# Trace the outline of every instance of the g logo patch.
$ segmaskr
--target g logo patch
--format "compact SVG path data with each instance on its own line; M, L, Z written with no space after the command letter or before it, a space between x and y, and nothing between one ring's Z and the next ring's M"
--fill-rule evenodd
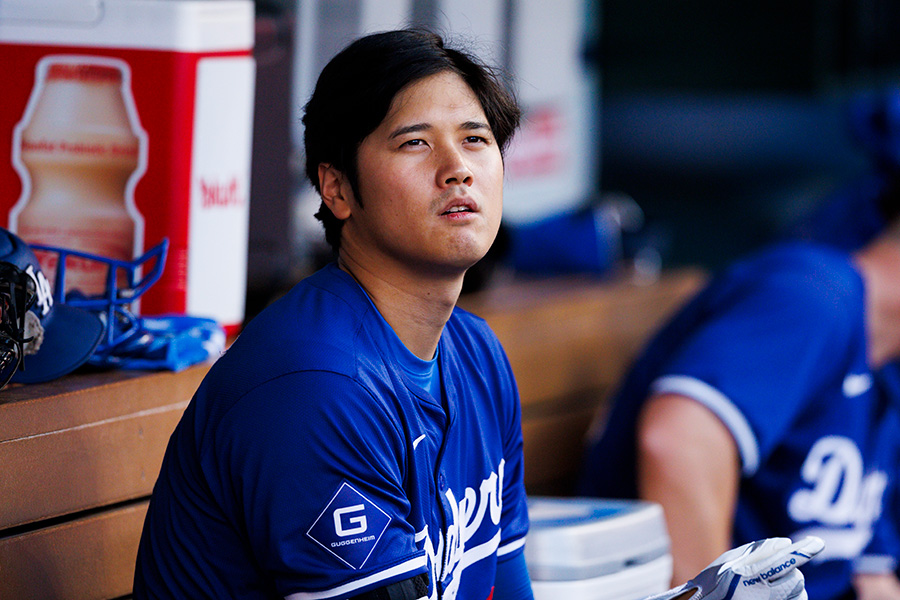
M346 520L350 524L354 524L355 527L345 528L344 525L343 515L363 512L366 507L362 504L352 506L338 509L334 511L335 533L341 537L346 537L351 535L364 533L367 528L367 521L365 515L350 517Z
M391 520L388 514L352 486L343 482L308 531L307 536L343 563L355 569L361 569L372 553Z

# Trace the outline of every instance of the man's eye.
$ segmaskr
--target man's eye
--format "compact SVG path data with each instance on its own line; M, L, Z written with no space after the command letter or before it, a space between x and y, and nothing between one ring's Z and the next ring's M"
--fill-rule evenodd
M425 145L425 144L424 140L420 139L413 139L405 142L400 146L420 146Z
M487 139L485 137L479 136L469 136L464 139L468 143L487 143Z

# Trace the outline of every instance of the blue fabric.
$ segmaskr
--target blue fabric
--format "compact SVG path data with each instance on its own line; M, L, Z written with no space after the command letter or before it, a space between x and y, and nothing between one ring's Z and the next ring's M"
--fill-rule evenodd
M734 528L734 546L766 537L817 535L827 542L820 559L804 568L810 598L835 599L850 589L852 562L863 556L899 556L893 523L879 514L893 491L885 488L896 472L900 428L893 394L870 369L867 362L863 282L847 255L830 248L798 243L776 246L738 263L714 280L659 333L636 363L617 394L602 436L591 443L579 486L584 495L635 498L635 427L643 402L653 392L675 392L692 398L711 409L730 430L739 450L743 470Z
M895 171L900 167L900 88L889 86L881 89L859 92L851 100L849 108L849 120L852 133L881 169Z
M788 229L786 237L830 245L838 249L851 252L861 248L885 229L886 221L879 204L880 197L889 182L886 174L870 173L854 180L827 198L809 215Z
M136 317L129 324L130 331L125 335L115 337L120 340L117 344L97 350L87 362L92 365L104 368L112 367L141 370L163 370L180 371L192 365L216 358L224 351L226 336L223 328L213 319L181 315L159 315L151 317Z
M426 572L445 598L487 598L494 583L498 557L521 554L528 525L522 467L522 441L518 395L506 355L484 321L457 308L440 338L438 356L443 403L410 380L397 364L396 347L390 342L393 332L352 277L332 265L305 280L254 319L208 373L173 434L149 508L138 556L134 594L137 600L150 597L345 598Z
M440 400L441 396L440 387L440 372L437 354L430 361L422 360L407 350L397 336L387 336L391 354L395 357L396 364L401 368L413 385L417 386L434 398Z
M510 228L509 262L517 271L534 274L586 273L601 274L608 272L621 257L621 233L617 225L611 219L607 219L599 209L593 209L562 213L534 222Z
M533 600L531 585L524 554L520 553L507 560L498 562L493 596L491 600Z

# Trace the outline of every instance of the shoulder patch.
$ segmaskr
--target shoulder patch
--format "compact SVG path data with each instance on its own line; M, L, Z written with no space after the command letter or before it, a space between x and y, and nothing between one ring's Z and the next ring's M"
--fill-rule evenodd
M360 569L368 559L392 519L389 515L352 486L343 482L325 508L307 532L307 536L341 561L354 569Z

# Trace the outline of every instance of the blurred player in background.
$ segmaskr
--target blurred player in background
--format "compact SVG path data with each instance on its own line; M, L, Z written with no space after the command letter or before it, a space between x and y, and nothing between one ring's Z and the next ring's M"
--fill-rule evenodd
M769 536L814 534L825 540L826 549L805 571L810 598L821 600L851 597L863 599L900 598L900 585L893 574L898 554L897 535L889 502L898 472L900 380L895 369L882 368L900 357L900 196L886 195L882 202L886 225L877 236L852 254L829 245L800 242L777 244L733 265L719 276L664 327L633 366L613 402L609 415L593 429L579 487L582 494L609 497L644 498L663 504L672 540L676 579L693 572L731 545Z
M785 237L824 243L850 252L859 249L884 230L892 214L891 205L900 194L900 87L863 91L852 97L848 105L848 127L850 135L870 161L870 167L822 200L812 212L791 225Z

